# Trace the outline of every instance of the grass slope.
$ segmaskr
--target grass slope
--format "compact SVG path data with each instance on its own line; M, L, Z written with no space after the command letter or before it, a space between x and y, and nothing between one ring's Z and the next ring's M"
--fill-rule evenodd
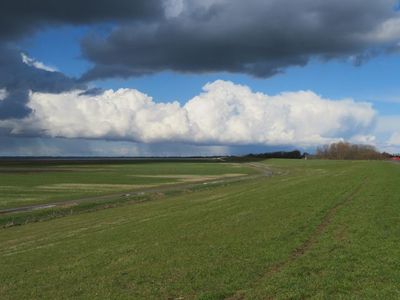
M0 230L0 294L3 299L164 299L170 298L203 299L243 298L248 299L285 298L398 298L400 282L398 251L400 244L400 184L400 166L383 162L267 161L271 166L281 170L281 175L268 178L261 178L164 198L136 205L120 207Z

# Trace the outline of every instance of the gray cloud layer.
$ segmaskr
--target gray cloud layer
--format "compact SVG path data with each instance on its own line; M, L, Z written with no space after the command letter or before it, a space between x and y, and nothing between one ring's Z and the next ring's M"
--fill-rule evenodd
M0 39L14 39L30 33L47 25L68 24L86 24L103 22L108 21L131 20L135 19L142 20L159 17L163 16L163 8L161 4L161 0L115 0L111 1L107 0L71 0L65 1L43 0L4 0L0 2Z
M170 1L170 12L166 18L155 21L131 25L126 24L115 30L106 38L93 36L87 37L82 44L84 55L96 65L82 77L87 80L117 76L125 77L168 70L180 72L217 72L222 71L246 73L261 77L268 77L280 72L289 66L304 65L313 57L319 57L324 59L353 57L355 64L370 56L372 52L393 47L400 39L399 27L400 23L398 14L394 9L395 0L348 0L344 1L330 0L210 0L206 1L188 0Z

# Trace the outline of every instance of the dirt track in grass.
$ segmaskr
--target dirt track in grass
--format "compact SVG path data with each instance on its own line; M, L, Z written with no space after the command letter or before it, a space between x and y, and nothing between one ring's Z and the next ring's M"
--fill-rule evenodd
M342 201L338 203L329 210L315 229L308 239L303 242L300 246L293 250L287 260L278 263L268 268L265 273L260 279L261 280L266 277L269 277L281 271L290 264L304 255L309 252L332 221L340 209L352 201L353 199L365 184L367 178L364 178L359 185L354 188ZM232 296L227 298L227 300L240 300L245 299L245 295L243 291L239 291ZM254 281L254 285L257 285L258 281Z

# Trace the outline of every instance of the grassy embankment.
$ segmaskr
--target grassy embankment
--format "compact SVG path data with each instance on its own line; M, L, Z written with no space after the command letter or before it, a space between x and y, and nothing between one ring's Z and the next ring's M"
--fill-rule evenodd
M281 171L281 175L260 178L164 197L136 205L128 205L0 230L0 294L2 299L160 299L175 298L220 299L232 297L237 299L296 298L334 298L345 297L385 299L400 297L400 268L398 254L400 243L400 166L384 162L286 161L271 160L265 163Z

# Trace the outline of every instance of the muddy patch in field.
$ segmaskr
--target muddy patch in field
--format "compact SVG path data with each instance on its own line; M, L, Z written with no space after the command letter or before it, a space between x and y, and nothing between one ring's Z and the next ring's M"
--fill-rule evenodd
M130 175L128 176L135 177L154 178L173 179L177 180L180 182L195 182L211 180L219 179L224 178L228 178L235 177L244 176L247 174L237 173L227 173L229 174L217 175L191 175L187 174L173 175Z
M155 185L140 185L118 184L82 184L72 183L70 184L64 183L60 184L44 185L35 187L38 189L45 190L70 190L72 189L81 191L82 190L100 190L105 191L103 190L125 189L134 189L146 187L151 187Z

